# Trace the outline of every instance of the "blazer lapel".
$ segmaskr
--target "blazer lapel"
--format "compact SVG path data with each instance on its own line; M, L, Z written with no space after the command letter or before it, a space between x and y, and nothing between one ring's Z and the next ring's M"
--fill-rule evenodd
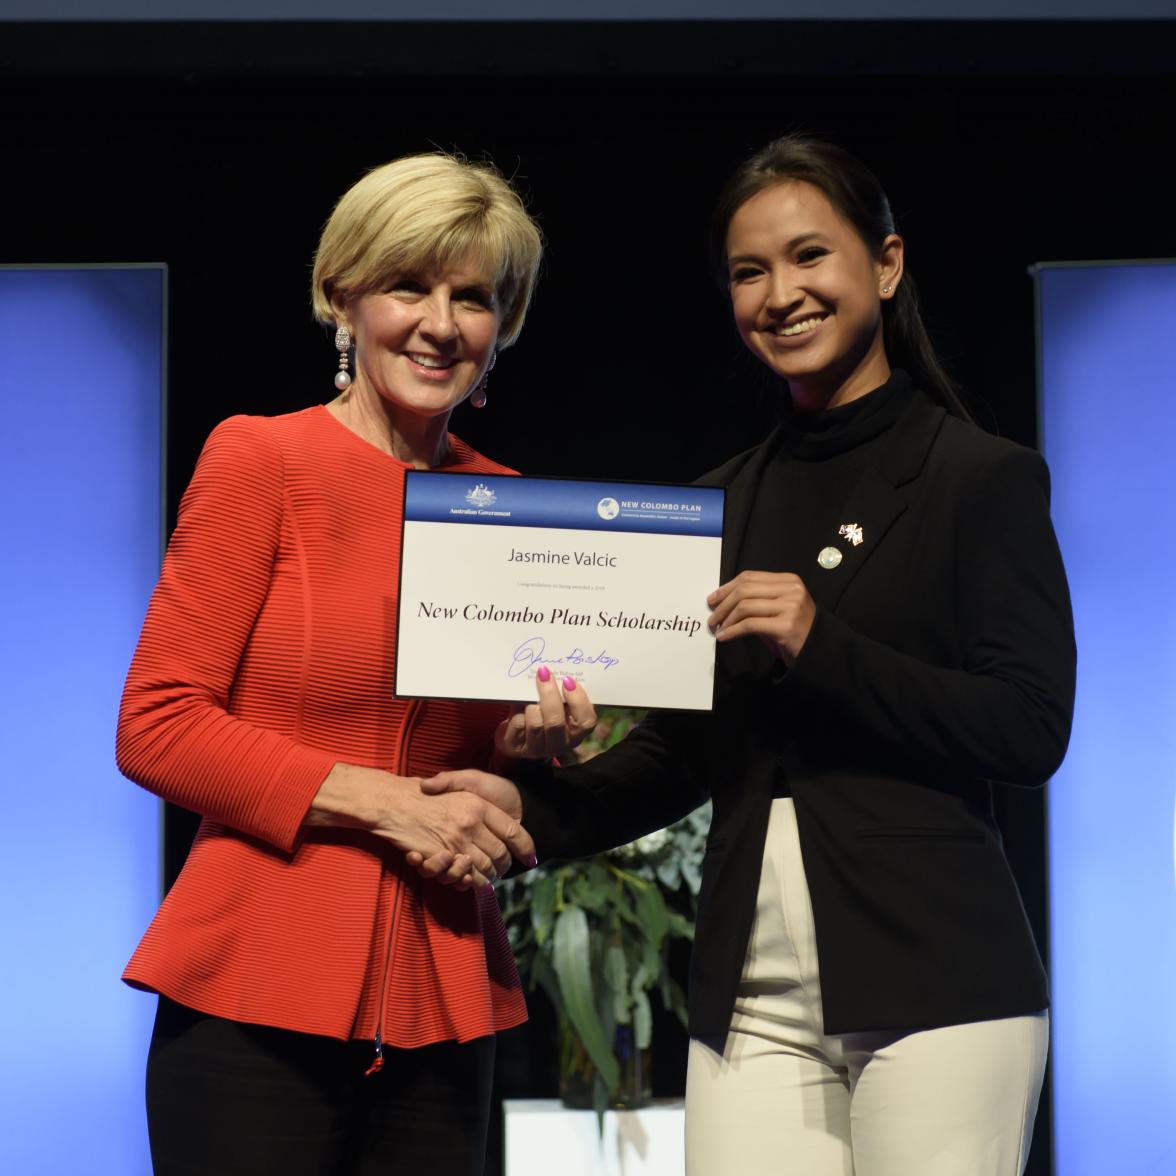
M835 611L847 587L883 540L887 533L906 508L907 497L901 489L919 474L947 414L916 391L911 401L891 430L878 460L865 470L851 489L830 527L827 547L841 556L833 567L818 566L805 578L814 601L826 610Z
M720 574L720 583L727 583L734 575L764 466L772 457L781 441L782 431L778 425L758 447L700 480L700 484L725 486L726 490ZM716 682L728 688L730 682L744 673L764 672L765 663L770 668L771 656L758 642L740 642L719 645L716 654Z
M894 425L877 461L866 469L851 489L831 525L827 545L840 553L842 559L834 569L815 568L804 578L817 605L834 612L850 582L907 507L903 487L918 476L947 414L917 391ZM700 485L726 485L724 533L721 562L721 583L725 583L734 577L764 466L770 461L782 439L782 431L778 426L759 447L700 481ZM771 655L755 642L735 642L719 646L716 659L716 680L726 685L744 673L762 676L765 664L771 663ZM860 543L853 543L854 533L860 535ZM844 525L847 534L838 534Z
M878 547L886 533L906 508L905 498L876 468L870 467L862 473L836 516L826 538L827 545L820 554L832 551L840 555L840 563L826 568L815 551L809 573L804 577L816 604L828 611L835 611L849 583ZM860 540L854 544L852 536L857 536Z
M773 456L782 439L782 429L778 425L757 448L751 451L746 460L732 475L729 467L719 472L717 483L726 486L720 582L725 583L734 577L739 555L742 548L763 469Z

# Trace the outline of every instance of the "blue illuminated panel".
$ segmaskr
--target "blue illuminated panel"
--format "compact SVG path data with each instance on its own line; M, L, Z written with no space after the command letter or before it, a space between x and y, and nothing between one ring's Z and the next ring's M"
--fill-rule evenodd
M1066 763L1049 787L1055 1161L1057 1176L1132 1176L1176 1171L1176 874L1174 868L1176 805L1176 391L1176 263L1124 263L1115 265L1041 267L1038 271L1043 441L1053 476L1053 511L1073 591L1079 650L1078 695L1073 738Z
M155 1001L123 986L118 975L158 903L160 880L159 802L119 776L112 752L120 688L158 568L161 526L161 417L165 274L162 267L82 269L0 269L0 366L4 424L0 431L0 710L5 758L4 816L0 824L0 893L3 903L3 979L0 983L0 1172L23 1176L143 1176L150 1172L143 1107L143 1063Z

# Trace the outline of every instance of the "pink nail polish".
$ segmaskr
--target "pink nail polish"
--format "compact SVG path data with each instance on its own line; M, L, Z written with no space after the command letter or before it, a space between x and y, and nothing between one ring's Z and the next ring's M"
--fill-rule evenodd
M549 668L545 665L540 665L537 671L537 677L542 682L546 682L550 680L551 674Z
M565 690L569 692L576 690L576 682L571 676L565 676L562 683Z

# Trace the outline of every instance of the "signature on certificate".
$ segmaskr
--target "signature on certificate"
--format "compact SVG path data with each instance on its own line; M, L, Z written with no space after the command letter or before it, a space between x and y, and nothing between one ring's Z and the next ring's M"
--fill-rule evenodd
M599 653L587 654L578 646L561 656L546 656L545 640L541 637L532 637L522 642L514 651L507 672L508 677L518 677L540 664L555 665L599 665L604 671L619 663L620 659L610 656L602 648Z

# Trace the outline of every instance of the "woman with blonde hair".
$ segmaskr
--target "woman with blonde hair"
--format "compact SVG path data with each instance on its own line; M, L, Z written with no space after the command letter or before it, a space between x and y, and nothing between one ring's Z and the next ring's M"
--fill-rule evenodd
M342 197L323 231L312 274L314 316L333 330L339 363L332 401L276 418L233 416L211 433L184 499L126 684L116 740L119 765L131 779L203 817L189 858L125 971L126 982L160 994L146 1075L153 1166L158 1174L363 1173L435 1165L451 1173L482 1171L495 1032L525 1020L523 997L490 883L515 858L533 863L533 844L515 815L472 796L426 796L420 780L447 768L556 754L590 730L595 718L582 690L562 697L550 677L539 683L539 702L515 714L500 705L399 699L393 695L395 609L404 475L409 468L509 474L448 431L449 416L464 399L483 404L496 351L514 342L523 324L541 256L541 235L519 197L492 166L438 154L402 158L371 171ZM445 862L429 876L404 866L409 853Z

